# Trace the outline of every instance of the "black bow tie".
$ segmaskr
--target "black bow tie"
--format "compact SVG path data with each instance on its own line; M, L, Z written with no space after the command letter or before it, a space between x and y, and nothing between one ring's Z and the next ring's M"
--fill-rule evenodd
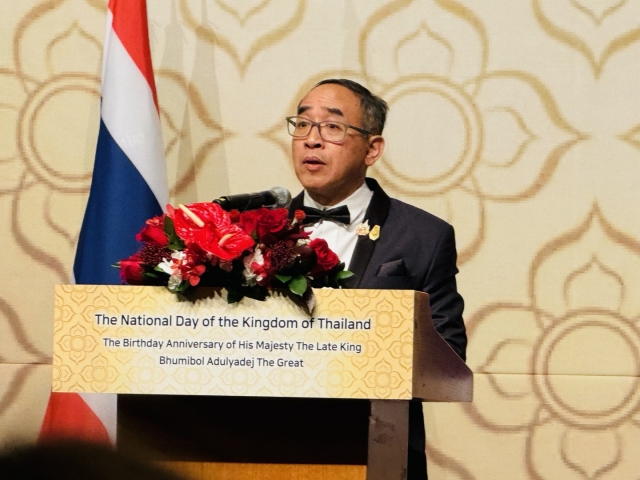
M301 209L306 215L301 223L305 225L314 224L322 220L329 220L349 225L350 221L350 215L348 207L345 204L339 207L321 210L316 208L304 206Z

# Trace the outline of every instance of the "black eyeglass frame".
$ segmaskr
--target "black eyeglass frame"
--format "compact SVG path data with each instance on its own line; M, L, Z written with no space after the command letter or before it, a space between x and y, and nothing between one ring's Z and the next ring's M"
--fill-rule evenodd
M295 125L292 119L301 118L309 122L311 126L308 133L303 136L299 136L295 135L289 131L289 127L287 130L290 135L295 138L306 138L311 132L314 127L318 127L319 134L322 139L331 143L342 142L346 136L348 127L353 129L365 137L365 138L374 134L366 130L343 122L335 121L331 121L315 122L303 116L295 115L297 116L291 116L285 117L288 126L291 125L295 127ZM338 124L345 126L344 135L341 140L327 140L322 134L322 128L323 124L331 124L329 123Z

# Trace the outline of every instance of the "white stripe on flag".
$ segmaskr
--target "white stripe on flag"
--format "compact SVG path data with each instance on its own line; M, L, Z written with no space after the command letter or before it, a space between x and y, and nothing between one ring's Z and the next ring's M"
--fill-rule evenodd
M111 444L115 445L117 437L117 394L86 393L79 393L82 398L101 421L108 433Z
M157 167L164 164L164 150L161 135L161 127L150 87L145 78L131 58L113 30L111 29L105 69L103 73L102 94L102 118L112 137L135 166L149 186L162 208L168 203L168 185L166 169ZM126 112L121 106L128 105Z

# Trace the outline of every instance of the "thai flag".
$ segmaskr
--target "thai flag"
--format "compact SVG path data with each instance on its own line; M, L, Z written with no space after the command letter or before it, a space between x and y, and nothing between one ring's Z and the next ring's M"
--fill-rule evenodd
M91 188L77 248L73 271L77 284L120 284L119 271L110 265L133 254L140 247L134 237L148 218L162 214L162 207L168 203L168 186L157 98L149 46L146 4L145 0L110 0L108 6L107 30L105 34L102 80L101 119ZM52 392L38 441L69 437L101 442L115 443L117 403L115 394L81 394Z

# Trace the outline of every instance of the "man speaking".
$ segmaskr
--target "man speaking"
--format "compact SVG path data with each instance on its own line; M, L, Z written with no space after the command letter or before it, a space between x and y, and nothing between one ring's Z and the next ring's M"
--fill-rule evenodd
M462 315L464 303L457 291L455 276L457 272L454 232L452 226L427 212L389 197L374 179L366 178L366 172L382 155L385 143L382 133L388 108L387 103L356 82L344 79L327 79L316 84L299 103L296 116L287 117L287 129L292 138L292 156L295 173L305 190L292 201L290 210L303 209L313 238L322 236L354 275L346 283L346 288L392 289L409 289L428 293L433 321L436 329L461 358L465 359L467 339ZM411 401L409 416L408 480L426 479L425 435L421 402Z

